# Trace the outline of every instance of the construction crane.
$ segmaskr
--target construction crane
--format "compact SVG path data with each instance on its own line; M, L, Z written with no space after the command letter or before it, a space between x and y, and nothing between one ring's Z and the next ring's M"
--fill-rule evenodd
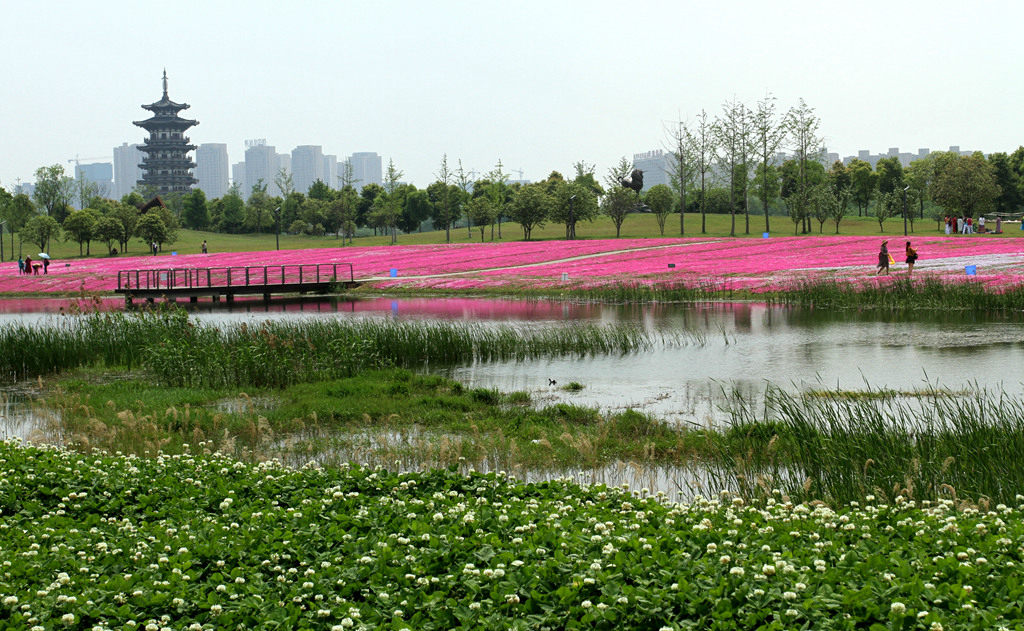
M521 183L523 180L523 175L524 171L521 169L511 169L511 171L518 174L518 179Z
M77 169L80 165L80 160L106 160L110 159L106 156L80 158L76 153L75 157L67 160L67 163L74 163Z

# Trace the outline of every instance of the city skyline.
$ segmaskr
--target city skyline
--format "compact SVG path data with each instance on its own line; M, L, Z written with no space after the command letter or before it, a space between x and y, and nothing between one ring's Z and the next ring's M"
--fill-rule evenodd
M41 10L25 3L9 7L0 51L16 75L0 109L5 124L0 130L0 186L31 182L36 168L88 156L111 155L111 147L141 143L145 137L130 125L160 88L161 73L166 66L172 99L191 104L190 115L203 123L190 133L193 144L224 143L236 164L246 138L263 137L280 149L319 144L327 156L374 150L404 173L403 179L423 188L432 181L443 157L481 175L501 160L506 172L539 181L554 169L569 175L576 160L594 164L600 177L622 157L666 145L666 129L681 118L688 123L703 108L714 117L727 99L753 105L769 91L783 110L803 98L818 114L825 146L842 156L904 148L961 146L1008 153L1022 143L1024 125L1012 107L1024 97L1024 87L1015 81L1015 29L1024 9L1007 1L968 6L950 2L861 3L856 10L793 0L762 6L711 6L655 2L628 7L610 2L506 5L444 1L429 5L399 1L365 5L301 2L286 6L256 0L241 11L222 3L195 4L180 12L115 0L99 11L71 3L40 21ZM152 37L188 32L190 45L152 47Z

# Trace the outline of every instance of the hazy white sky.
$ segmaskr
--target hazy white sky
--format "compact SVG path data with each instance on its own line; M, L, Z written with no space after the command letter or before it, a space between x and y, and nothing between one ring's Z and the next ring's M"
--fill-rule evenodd
M301 144L322 144L325 153L344 157L355 151L377 151L421 188L433 180L443 154L482 174L501 159L506 170L537 181L554 169L568 174L577 160L595 163L600 176L622 156L666 146L665 126L691 119L701 108L718 115L723 101L734 98L752 105L770 91L783 109L803 98L817 111L827 146L845 157L860 149L916 151L918 147L1011 151L1024 142L1020 30L1024 20L1024 4L1015 1L865 0L850 2L779 0L768 2L487 1L409 0L362 2L285 0L132 2L98 0L90 2L3 0L0 53L5 75L0 97L0 186L33 180L35 168L76 157L110 159L114 145L141 142L146 132L131 124L150 115L139 106L161 98L161 72L167 67L171 99L192 104L182 115L201 121L190 132L192 143L225 142L232 163L243 159L243 140L263 137L282 154Z

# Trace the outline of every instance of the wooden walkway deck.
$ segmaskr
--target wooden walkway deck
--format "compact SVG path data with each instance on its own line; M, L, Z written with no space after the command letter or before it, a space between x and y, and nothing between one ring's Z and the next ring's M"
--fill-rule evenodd
M352 263L329 263L233 267L135 269L119 271L116 292L125 295L126 305L131 305L136 297L152 302L156 299L175 300L180 297L188 297L191 302L197 302L199 297L210 296L215 303L223 296L230 303L236 295L262 295L268 302L273 294L325 293L334 288L350 288L360 285L354 278Z

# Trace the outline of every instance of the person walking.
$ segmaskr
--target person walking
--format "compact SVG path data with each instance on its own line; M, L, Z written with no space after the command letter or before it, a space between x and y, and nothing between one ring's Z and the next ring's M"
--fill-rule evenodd
M962 234L964 229L964 222L963 218L958 216L956 220L957 225L956 226L956 232Z
M945 216L945 233L948 237L951 233L951 219L949 216Z
M887 240L884 240L881 245L878 257L878 268L875 275L882 274L883 268L887 276L889 273L889 253L887 247Z
M44 274L48 274L48 267L50 263L50 259L48 258L43 258L43 264L42 262L44 273Z
M207 248L207 241L203 240L201 247L201 251L203 254L207 254L208 249Z
M912 274L913 268L915 263L918 258L918 254L916 250L911 245L911 241L906 241L905 250L906 257L906 261L908 268L908 276Z
M973 234L973 220L971 216L967 216L965 224L965 234Z
M152 251L154 256L157 256L158 252L158 246L157 244L154 240L151 244Z
M25 263L22 257L19 255L18 263L19 269L19 274L24 274L25 272Z
M32 260L30 256L26 256L24 261L25 271L26 274L32 274L33 270L32 265Z

